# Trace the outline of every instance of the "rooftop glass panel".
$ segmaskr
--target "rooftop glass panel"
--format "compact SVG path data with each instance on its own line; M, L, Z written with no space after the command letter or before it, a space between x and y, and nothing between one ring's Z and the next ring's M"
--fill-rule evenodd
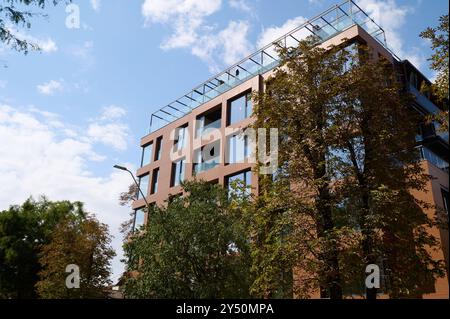
M279 57L275 49L278 43L286 47L295 47L302 40L311 35L317 37L319 43L326 41L354 25L359 25L395 56L387 46L384 30L371 18L352 0L348 0L341 4L333 6L319 15L305 22L293 30L232 66L201 84L183 96L152 114L150 122L150 133L155 131L191 112L192 110L258 74L262 74L276 67L279 62Z

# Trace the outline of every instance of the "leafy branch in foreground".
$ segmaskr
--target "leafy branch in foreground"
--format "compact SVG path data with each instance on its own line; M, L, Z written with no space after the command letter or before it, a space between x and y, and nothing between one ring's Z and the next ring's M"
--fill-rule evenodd
M31 50L41 50L37 44L25 39L16 32L11 29L13 28L24 28L31 29L31 20L36 17L46 17L46 15L41 12L37 12L36 10L43 10L50 4L56 5L62 0L2 0L4 4L0 4L0 41L11 47L13 49L26 54ZM70 0L66 0L66 4L72 1ZM35 10L28 10L30 6Z

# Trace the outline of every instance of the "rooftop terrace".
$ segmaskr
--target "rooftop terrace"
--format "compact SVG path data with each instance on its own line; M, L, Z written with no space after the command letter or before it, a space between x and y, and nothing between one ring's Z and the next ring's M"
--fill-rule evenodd
M275 49L277 43L285 47L294 47L303 39L311 35L317 37L321 43L357 24L366 31L383 46L388 49L384 30L352 0L348 0L343 3L332 7L269 44L196 87L186 94L155 112L151 115L150 128L151 133L184 116L194 109L256 75L264 73L276 67L280 61Z

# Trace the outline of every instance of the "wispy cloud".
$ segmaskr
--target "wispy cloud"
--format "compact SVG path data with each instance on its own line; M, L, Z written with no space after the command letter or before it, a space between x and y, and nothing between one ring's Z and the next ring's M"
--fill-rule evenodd
M232 8L245 12L250 13L254 10L246 0L229 0L229 4Z
M118 119L124 117L127 113L127 111L123 108L119 106L114 105L110 105L102 108L102 114L100 118L102 120L113 120Z
M101 0L90 0L91 7L96 11L99 11L100 9L101 4Z
M218 34L206 34L200 37L198 42L191 49L192 54L200 58L207 63L211 72L218 72L223 66L223 64L229 65L236 62L250 53L255 48L248 39L248 35L250 26L248 21L230 21L227 27L219 32Z
M49 82L38 85L37 84L37 89L41 94L48 95L54 95L56 92L64 90L63 89L63 81L61 80L50 80Z
M11 26L7 26L7 29L19 39L26 41L31 44L37 45L41 51L42 52L48 54L48 53L52 53L58 51L58 47L55 41L50 37L39 37L33 36L22 31L20 31L15 28Z
M127 149L130 133L129 127L124 123L121 120L127 113L125 109L118 106L112 105L103 108L99 117L92 120L87 129L87 137L93 142L101 143L107 146L112 147L117 150L122 151Z
M267 28L262 31L258 38L257 45L258 48L261 48L271 43L279 38L285 34L293 30L308 20L305 17L299 16L292 19L287 20L283 25L279 26L272 26ZM309 34L305 32L304 36L306 37ZM301 38L299 35L299 41Z
M68 48L68 54L74 58L81 64L83 69L85 70L90 68L91 67L95 64L95 58L93 53L94 47L94 42L92 41L86 41L81 44L77 45L74 45Z

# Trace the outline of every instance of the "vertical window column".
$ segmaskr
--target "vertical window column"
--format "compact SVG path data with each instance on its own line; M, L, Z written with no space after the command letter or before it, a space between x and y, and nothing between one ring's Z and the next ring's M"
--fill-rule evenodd
M157 168L153 170L152 183L151 190L151 194L153 194L157 193L158 189L159 170L159 169L160 168Z
M172 187L180 185L180 183L184 181L185 171L185 162L184 158L177 161L172 164L171 184L171 188Z
M241 96L235 99L230 101L228 107L228 119L227 124L230 125L237 123L251 116L253 111L252 109L251 92Z
M162 143L162 136L157 138L155 148L155 156L154 160L157 161L161 159Z
M139 186L143 194L146 196L148 195L149 178L149 174L146 174L146 175L139 177ZM138 199L140 199L142 195L140 194L142 193L138 192Z
M152 152L153 144L151 143L143 147L143 149L141 161L141 167L145 166L151 163L152 159Z

